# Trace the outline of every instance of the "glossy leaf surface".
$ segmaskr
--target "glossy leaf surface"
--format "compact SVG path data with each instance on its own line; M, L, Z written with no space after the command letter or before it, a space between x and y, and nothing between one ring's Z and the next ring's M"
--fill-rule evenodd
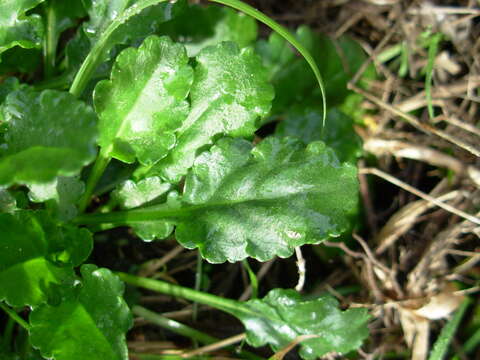
M171 184L163 182L159 177L149 177L137 182L129 180L120 185L113 195L117 200L122 208L127 209L138 207L146 204L160 197L168 192L171 188ZM151 241L157 239L163 239L172 233L173 229L173 224L161 221L151 221L142 223L132 224L132 227L136 234L145 241Z
M26 12L44 1L45 0L2 0L0 3L0 61L1 59L1 53L15 46L26 48L40 47L43 33L43 27L41 19L38 15L34 15L26 16Z
M127 360L128 356L125 338L125 334L132 324L132 317L128 307L122 297L124 289L123 283L107 269L99 268L93 265L83 265L81 269L82 280L81 286L68 292L57 306L46 304L34 310L30 315L31 331L31 341L34 346L40 349L44 357L59 360Z
M49 201L49 206L54 213L60 220L65 221L71 220L73 218L77 215L76 203L84 191L85 187L84 183L76 177L66 177L60 176L50 183L42 184L34 184L29 186L30 190L29 196L30 201L39 203Z
M360 347L363 341L368 335L367 323L369 319L366 309L355 308L341 311L337 300L330 296L324 296L311 300L304 300L299 293L293 290L275 289L262 299L249 300L245 305L253 312L239 312L235 314L244 324L247 330L247 341L250 345L258 347L269 343L275 352L284 347L301 335L316 335L316 337L302 341L300 347L300 356L304 359L315 359L331 352L345 354Z
M314 141L322 140L333 149L340 160L355 163L357 158L361 155L361 151L362 147L360 138L355 132L352 119L336 108L328 110L327 115L327 119L323 127L322 109L317 106L308 105L294 106L288 110L285 116L276 129L276 134L280 136L290 136L300 138L303 142L307 144Z
M340 164L332 151L320 142L312 143L306 148L297 140L268 138L253 149L249 143L243 140L221 139L211 150L200 155L186 180L183 199L188 216L178 218L176 234L177 240L188 249L198 247L203 257L213 263L238 261L250 256L263 262L275 256L287 257L292 254L294 247L309 243L318 243L330 236L338 236L348 225L347 215L357 206L357 187L356 172L353 166Z
M53 181L58 175L71 176L79 173L82 168L94 159L96 152L96 116L91 108L68 93L51 90L46 90L40 93L27 89L23 89L10 94L7 98L3 107L7 130L5 134L5 147L4 156L0 158L0 184L7 185L14 183L27 184L47 183Z
M89 255L93 245L90 233L85 229L80 229L72 227L60 227L50 219L49 215L45 212L18 211L13 214L0 213L0 231L2 235L0 239L0 301L4 300L12 306L35 306L46 300L51 283L60 284L65 281L71 281L74 275L73 268L83 262Z
M189 106L186 100L193 78L193 71L188 64L188 58L182 45L173 43L169 38L152 36L146 39L139 49L130 48L122 52L117 58L112 71L111 80L100 82L95 89L95 107L100 119L99 127L100 135L99 142L104 156L115 158L128 163L134 162L136 158L144 165L151 165L166 156L168 152L176 143L175 131L181 126L189 111Z
M205 48L196 59L195 78L190 96L191 104L190 113L179 131L177 144L166 158L160 161L153 170L153 174L160 174L170 182L177 182L187 171L192 166L198 150L211 143L214 137L221 135L228 135L234 137L247 137L252 136L257 127L257 119L267 114L274 95L272 86L267 82L267 74L259 59L250 48L240 50L234 43L226 42L216 46Z

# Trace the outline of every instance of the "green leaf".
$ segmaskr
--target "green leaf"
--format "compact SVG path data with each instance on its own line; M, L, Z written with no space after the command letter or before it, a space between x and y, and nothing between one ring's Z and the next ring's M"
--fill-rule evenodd
M117 44L130 44L155 32L161 24L172 19L182 12L186 6L186 0L180 0L173 2L167 2L149 6L136 15L123 20L124 15L130 10L143 1L139 0L88 0L87 10L90 17L89 21L84 23L75 37L68 43L66 48L68 71L71 76L75 74L90 52L101 42L102 46L92 54L94 62L100 64L108 60L110 52ZM112 23L121 21L117 28L106 38L101 37ZM88 71L97 71L100 76L104 75L109 66L98 69L94 64L94 68Z
M212 143L213 139L221 135L226 135L234 137L251 137L258 126L257 119L268 114L273 96L273 89L267 81L267 74L261 63L260 59L255 55L252 49L246 48L241 50L234 43L226 42L215 46L206 48L198 55L194 81L190 95L191 105L190 112L177 135L177 143L168 156L155 165L150 175L160 175L169 181L176 182L182 177L193 164L197 153L201 148Z
M309 339L301 342L300 356L307 360L318 358L328 353L337 353L344 354L357 349L368 335L367 323L370 317L365 309L357 308L341 311L338 302L331 296L327 295L312 299L305 299L295 290L273 289L262 299L258 299L242 302L225 298L158 280L134 276L129 274L119 273L120 278L128 284L196 302L227 312L241 320L246 328L247 342L254 347L262 346L268 344L276 351L283 349L301 336L308 336Z
M354 130L352 119L336 108L330 109L327 113L327 120L324 127L322 121L322 108L314 105L298 105L291 108L277 127L275 133L280 136L290 136L299 138L306 144L318 140L322 140L329 146L334 149L340 161L355 163L357 159L361 154L362 145L359 137Z
M300 142L292 139L267 138L253 150L248 142L241 140L221 139L211 150L200 155L186 179L183 198L187 214L177 220L176 238L186 248L198 248L205 259L214 263L238 261L250 256L264 262L274 256L289 257L297 245L319 243L331 236L337 236L348 227L348 213L357 206L357 184L355 168L347 164L341 165L332 151L320 142L313 143L305 148Z
M295 290L273 289L261 300L257 299L248 301L245 305L251 312L238 311L235 315L243 322L247 330L247 342L255 348L269 343L274 351L280 350L301 335L317 335L317 337L303 341L300 346L300 356L307 360L317 358L331 352L345 354L360 347L363 341L368 335L367 323L369 319L366 309L355 308L344 311L339 310L337 300L330 296L324 296L311 300L304 300Z
M40 16L34 14L26 17L26 12L45 0L4 0L0 2L0 54L9 49L15 46L19 46L25 48L29 48L40 47L43 34L43 26Z
M125 338L125 333L132 325L132 317L128 308L122 297L124 289L123 283L107 269L99 268L93 265L83 265L81 269L82 283L75 296L70 294L63 299L58 306L44 305L33 310L30 316L31 330L31 341L34 346L40 349L44 357L59 360L82 360L86 359L97 360L128 360L128 353Z
M151 165L166 156L169 150L174 147L176 140L174 133L181 125L188 114L189 106L186 100L193 78L193 71L189 65L185 49L182 45L174 44L169 38L152 36L145 40L139 49L130 48L123 51L117 58L112 71L111 80L101 82L96 86L94 95L95 107L100 119L99 127L100 135L99 142L104 157L112 157L128 163L134 162L136 158L144 165Z
M252 18L234 10L226 7L192 5L178 17L171 21L161 25L159 33L168 35L176 40L185 44L189 56L194 57L205 47L217 44L224 41L231 41L237 43L240 48L249 46L256 40L258 31L256 21Z
M5 100L7 98L8 94L20 88L20 84L18 79L14 77L9 77L5 79L0 83L0 104L2 104Z
M84 183L76 177L67 177L59 176L50 183L40 184L33 184L29 186L30 190L29 197L32 202L45 202L51 200L51 209L55 215L57 215L60 220L65 221L73 219L77 214L76 202L77 202L84 191L85 187Z
M5 134L6 149L5 154L0 160L0 184L7 185L15 183L26 184L35 184L52 182L57 176L72 176L78 174L82 168L93 160L96 154L96 116L91 108L68 93L50 90L46 90L40 93L27 89L23 89L10 94L3 105L7 130Z
M11 213L12 212L16 210L17 206L16 200L10 193L7 189L3 188L0 187L0 213L5 212Z
M47 299L51 285L71 281L74 275L73 268L83 262L91 252L93 245L91 235L86 229L80 229L72 227L60 227L55 224L46 212L18 211L13 214L0 213L0 232L2 236L0 240L0 301L5 301L12 306L36 306Z
M129 180L120 185L112 194L120 204L123 209L129 209L141 206L151 202L165 194L171 189L171 184L163 182L159 177L149 177L137 182ZM155 239L164 239L173 232L173 224L166 221L151 221L148 222L132 224L132 228L139 237L145 241L151 241Z
M149 177L151 178L146 178L137 182L130 180L128 180L123 183L114 191L113 196L118 200L122 207L128 209L138 207L150 202L156 199L167 192L171 188L171 184L165 183L158 177Z

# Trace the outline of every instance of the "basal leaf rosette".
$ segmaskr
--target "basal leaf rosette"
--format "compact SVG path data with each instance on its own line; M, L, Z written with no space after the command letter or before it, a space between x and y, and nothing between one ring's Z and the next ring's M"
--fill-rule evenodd
M99 142L104 156L118 159L124 162L131 163L138 159L143 165L151 165L166 156L168 152L176 143L175 131L181 126L189 111L189 105L186 99L193 81L193 69L189 66L185 48L180 44L174 44L169 38L152 36L144 41L139 49L131 48L123 51L117 58L112 71L111 79L100 82L95 89L95 107L100 119L99 125L100 135Z
M338 308L338 301L329 295L310 300L302 299L301 295L294 290L274 289L262 299L249 300L245 305L251 311L245 312L239 312L235 314L245 325L247 332L247 342L252 346L257 347L269 344L274 351L279 351L300 336L305 335L312 335L312 338L302 341L300 345L300 356L306 360L315 359L332 352L345 354L360 347L369 334L367 324L370 317L366 309L356 308L343 311Z
M152 168L149 175L159 175L168 181L176 184L192 165L199 150L213 142L214 138L224 135L235 137L251 137L258 126L257 121L260 117L266 116L269 112L274 95L273 88L268 81L267 71L263 66L260 59L251 49L247 48L240 50L237 45L231 42L224 42L214 46L208 47L202 50L196 58L195 76L190 95L190 112L177 133L177 143L167 157L163 159Z
M68 291L58 305L45 304L33 310L30 316L30 339L34 347L39 348L44 357L59 360L128 360L128 353L125 338L125 334L132 325L132 317L130 311L123 298L124 285L118 278L107 269L97 267L93 265L82 265L81 270L82 281L78 288Z
M276 256L285 257L291 256L295 247L305 244L316 244L332 236L337 236L349 226L348 216L357 206L357 183L355 166L338 162L334 153L321 142L315 142L305 147L300 141L288 138L268 138L254 148L248 141L225 138L221 140L207 152L202 153L196 160L186 179L183 199L184 207L183 214L177 218L176 238L186 248L198 248L205 259L212 263L235 262L250 256L263 262Z
M89 164L96 156L96 116L91 108L81 101L76 99L69 93L52 90L38 92L26 88L14 92L8 95L3 105L4 118L8 127L4 136L5 143L0 160L0 185L21 184L36 184L52 182L59 175L68 176L77 175L85 165Z
M89 255L93 246L91 235L88 230L65 226L61 227L53 221L45 211L17 211L12 214L0 212L0 301L5 301L12 306L36 306L47 300L49 293L49 287L53 284L59 284L72 281L75 275L73 269L84 261Z

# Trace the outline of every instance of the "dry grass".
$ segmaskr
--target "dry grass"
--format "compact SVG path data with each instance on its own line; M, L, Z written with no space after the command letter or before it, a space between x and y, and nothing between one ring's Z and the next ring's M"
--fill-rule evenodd
M356 236L358 250L352 251L342 243L327 243L345 250L344 261L364 290L361 297L340 298L347 305L369 306L375 316L370 343L364 347L364 358L370 358L390 352L404 353L407 347L413 360L426 360L429 348L430 330L437 331L442 322L460 305L465 294L478 292L480 217L480 132L479 128L480 46L480 7L476 1L412 1L386 0L276 1L260 0L251 2L286 25L293 26L306 23L335 37L348 33L361 43L381 77L366 91L355 85L367 63L350 83L350 88L364 96L364 106L370 110L367 127L357 129L364 141L364 150L376 159L360 162L360 178L365 214L366 229ZM434 63L432 101L435 108L435 118L429 118L423 72L428 62L428 50L419 40L427 30L444 35ZM406 49L404 64L406 71L402 75L385 56L400 46ZM382 203L382 192L387 192L391 206ZM342 283L326 281L325 288L332 289ZM468 288L460 291L455 284L457 280Z
M360 353L362 358L375 359L394 352L398 358L426 359L431 345L430 340L467 295L478 292L480 253L480 160L480 122L479 113L480 92L480 5L474 1L333 0L252 0L248 2L288 27L306 24L335 38L347 33L359 41L370 57L350 83L350 89L364 96L364 107L369 110L369 116L358 130L364 141L364 150L368 156L359 163L361 193L365 216L365 228L353 236L357 242L352 245L330 242L324 245L343 250L342 267L327 274L317 290L327 290L340 299L345 306L367 306L375 317L371 324L371 337ZM427 30L444 35L434 63L432 101L435 108L435 118L428 117L424 70L428 61L428 49L419 40ZM367 91L362 89L356 83L369 63L373 63L379 75ZM173 247L165 256L142 270L144 275L152 273L179 255L181 248ZM361 285L361 291L344 297L334 289L353 282ZM387 55L400 47L406 50L401 73L394 63L399 56L389 59ZM260 267L259 280L271 271L274 260ZM476 354L462 355L461 344L453 342L461 359L474 359ZM170 314L174 317L191 315L189 308ZM247 299L251 290L247 286L240 299ZM457 283L462 283L465 288L460 290ZM162 348L164 343L151 344ZM139 344L131 343L135 350ZM192 261L183 266L192 266Z

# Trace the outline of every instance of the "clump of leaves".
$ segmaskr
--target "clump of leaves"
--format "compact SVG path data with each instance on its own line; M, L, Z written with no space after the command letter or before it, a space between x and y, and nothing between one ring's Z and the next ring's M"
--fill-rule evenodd
M93 233L104 227L130 226L145 241L161 240L173 234L182 247L199 250L202 258L212 263L235 262L251 257L263 262L276 256L288 257L303 244L318 244L345 231L357 206L357 182L354 161L358 154L358 140L352 132L352 122L336 108L324 109L315 105L323 93L315 89L319 74L308 51L330 44L326 38L319 40L307 29L301 28L295 38L277 24L242 3L230 0L218 1L240 9L273 27L304 54L318 77L277 35L253 48L258 31L254 19L225 8L188 6L185 1L169 2L158 0L91 0L76 3L71 7L59 0L26 0L0 2L0 56L13 78L0 73L0 308L10 316L0 351L5 358L30 357L64 360L85 359L128 359L125 335L132 325L132 317L123 297L123 281L209 305L237 316L246 326L248 343L256 347L269 344L275 352L304 334L313 336L301 345L300 355L307 360L332 352L346 353L359 347L367 335L368 314L362 309L341 310L330 296L305 301L295 290L274 289L264 298L241 303L202 292L125 274L119 274L85 263L93 249ZM309 93L309 107L284 94L285 81L295 74L302 74L299 93ZM320 66L327 76L326 89L345 86L347 74L334 60L331 68ZM285 118L274 136L252 145L255 132L269 119ZM108 211L100 211L90 204L93 195L100 193L108 199ZM56 50L63 31L77 29L64 48ZM31 51L23 64L11 62L13 51ZM13 340L13 320L26 330ZM185 23L194 14L205 27ZM345 90L334 104L340 106L349 93ZM323 116L327 110L328 127L322 128ZM350 40L341 46L356 47Z

